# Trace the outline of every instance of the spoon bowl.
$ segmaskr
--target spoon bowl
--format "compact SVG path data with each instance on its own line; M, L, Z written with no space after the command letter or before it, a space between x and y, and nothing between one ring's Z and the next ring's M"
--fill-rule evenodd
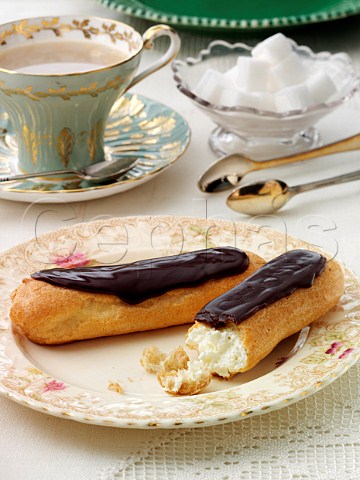
M138 158L128 157L130 158L121 158L110 161L104 161L93 164L88 166L81 170L84 179L88 181L101 182L117 179L118 178L134 167L138 160Z
M250 215L272 214L284 206L295 194L303 193L317 189L337 185L343 183L360 180L360 170L349 173L317 181L289 187L284 181L274 179L262 181L242 186L234 190L227 199L227 205L233 210L239 213Z
M272 214L284 206L289 200L291 196L291 192L286 183L280 180L271 179L271 180L262 181L249 184L242 186L231 193L227 199L226 204L232 209L237 212L249 215L255 215Z
M205 192L212 193L229 189L238 185L247 173L253 170L253 161L240 154L232 154L215 161L198 180L198 185L199 189Z

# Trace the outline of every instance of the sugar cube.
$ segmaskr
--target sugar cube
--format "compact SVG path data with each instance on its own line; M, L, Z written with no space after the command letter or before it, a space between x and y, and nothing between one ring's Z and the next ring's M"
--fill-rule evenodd
M301 84L288 87L281 90L275 94L275 104L277 112L286 112L291 110L304 109L308 108L313 102L309 90L305 84Z
M276 90L286 87L304 82L306 79L307 71L301 60L298 55L294 52L293 52L276 65L271 68L271 81Z
M237 106L242 104L242 94L239 90L234 87L229 87L231 88L226 88L221 91L220 97L220 101L219 103L224 106L231 107Z
M256 95L251 93L245 92L240 92L242 93L241 100L241 104L242 106L252 108L259 109L259 100Z
M252 49L252 56L257 59L266 61L273 65L277 64L292 53L292 46L289 39L282 34L278 33L274 35L261 42Z
M238 69L236 64L235 66L230 69L225 73L225 77L229 79L235 86L237 82L238 73Z
M208 69L203 75L194 90L194 93L201 98L211 103L215 104L219 104L220 100L221 92L225 89L231 87L231 83L229 79L225 75L220 72L216 71L212 69Z
M325 102L335 94L340 88L331 72L320 69L311 70L294 49L291 41L282 34L279 33L265 40L252 49L251 56L239 56L236 65L224 73L210 69L205 72L194 90L198 96L214 104L229 107L242 106L270 112L288 112L294 110L304 110L313 105Z
M220 101L221 105L232 107L238 106L254 108L259 108L259 102L257 96L253 94L235 89L224 89L221 94Z
M249 57L239 57L237 61L237 65L238 73L237 77L235 81L237 87L245 91L250 92L266 92L268 88L269 66L267 62L265 61Z
M272 93L255 93L254 96L256 97L256 101L258 105L258 109L273 112L276 112L275 97Z
M330 97L334 95L337 91L336 85L327 73L319 70L307 79L306 84L311 96L315 103L323 103L327 101Z

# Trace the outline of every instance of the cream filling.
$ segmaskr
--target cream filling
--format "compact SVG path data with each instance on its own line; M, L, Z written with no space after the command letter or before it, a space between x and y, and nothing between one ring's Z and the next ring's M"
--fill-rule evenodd
M198 351L198 360L202 366L202 370L209 371L225 378L240 371L246 364L247 360L247 354L238 331L235 326L227 326L220 329L213 328L201 323L199 323L188 331L186 342L187 346Z

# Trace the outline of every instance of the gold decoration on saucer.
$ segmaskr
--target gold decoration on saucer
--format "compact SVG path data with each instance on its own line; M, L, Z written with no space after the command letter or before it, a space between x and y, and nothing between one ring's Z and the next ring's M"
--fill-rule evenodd
M90 19L85 19L81 21L73 19L71 23L59 23L60 19L59 17L55 17L48 21L43 19L40 24L32 23L29 24L29 20L23 20L18 23L12 24L9 29L0 32L0 46L7 44L6 39L13 35L21 35L27 39L34 39L33 34L42 31L52 31L56 37L61 37L65 31L66 32L80 30L86 39L90 39L94 36L103 35L108 35L112 43L116 43L118 41L124 41L128 44L130 51L139 48L139 41L134 40L133 36L134 32L131 30L125 30L121 32L117 30L117 24L113 23L109 25L104 23L99 27L95 27L90 24Z
M26 148L31 156L32 162L35 166L38 160L38 156L40 139L40 135L35 133L34 131L30 131L29 127L26 125L24 125L23 130L23 134L25 142Z
M73 132L68 128L63 128L59 135L57 139L57 150L62 163L66 168L68 165L75 141L75 137Z
M153 135L160 134L164 134L167 132L171 132L175 127L176 121L173 114L169 116L160 116L154 117L151 121L145 120L139 123L140 128L143 129L143 128L152 132Z
M131 97L127 96L121 96L115 103L112 108L112 115L116 112L120 111L124 112L123 117L127 116L133 117L138 115L144 110L145 106L144 102L136 95L132 95ZM109 125L113 127L113 122Z
M87 87L80 87L80 90L68 91L65 86L63 86L57 89L53 89L49 88L47 92L34 92L32 86L28 86L24 89L20 88L13 88L6 86L5 81L0 81L0 89L6 96L19 95L27 97L35 101L38 101L42 98L53 97L57 97L63 100L69 100L73 97L87 94L93 97L97 97L101 93L111 89L117 90L124 82L124 78L120 75L117 75L113 80L109 80L105 85L98 86L97 82L93 82Z

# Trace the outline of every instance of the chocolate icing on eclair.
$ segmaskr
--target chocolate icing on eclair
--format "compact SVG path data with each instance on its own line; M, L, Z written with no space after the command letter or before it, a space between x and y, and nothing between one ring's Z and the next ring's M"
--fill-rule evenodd
M131 304L136 304L148 299L161 295L170 290L178 288L197 286L211 279L220 278L233 275L238 275L246 270L249 265L249 259L244 251L231 247L218 247L165 257L138 261L130 264L73 268L69 269L57 268L39 271L30 276L34 279L44 281L56 286L97 293L103 293L116 295L125 302Z
M280 299L288 296L299 288L311 288L316 277L324 270L327 261L321 254L305 250L292 250L270 261L242 282L230 290L211 301L196 315L195 321L204 322L215 328L223 327L230 321L237 325L258 311Z

